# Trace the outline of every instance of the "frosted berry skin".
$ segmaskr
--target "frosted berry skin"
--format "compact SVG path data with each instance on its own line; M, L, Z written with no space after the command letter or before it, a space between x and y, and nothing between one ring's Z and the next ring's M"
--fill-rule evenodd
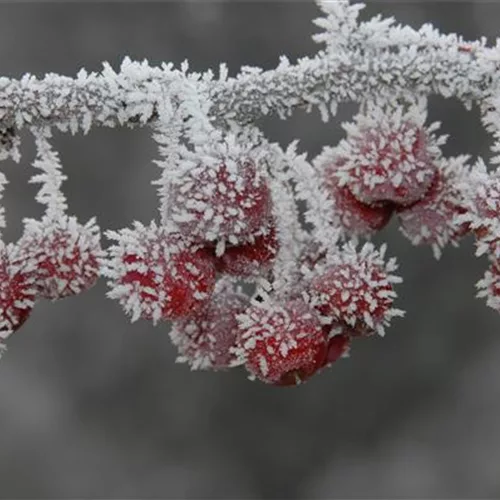
M333 202L333 210L332 219L345 230L346 235L353 235L368 236L381 229L389 222L394 210L394 203L383 201L370 204L363 203L356 198L351 192L349 187L339 185L339 179L336 174L345 161L340 157L334 158L323 168L323 176L324 184L329 196Z
M407 122L398 129L381 136L380 130L367 130L364 137L359 142L360 166L349 183L350 188L358 199L366 203L373 203L389 201L399 205L408 205L422 198L430 185L434 175L434 167L432 161L426 150L426 138L424 132L419 128Z
M434 123L429 128L424 127L426 116L424 107L419 109L415 104L404 115L401 107L393 108L388 105L380 106L367 104L368 112L357 114L352 123L342 124L347 134L337 147L338 154L345 159L337 174L341 186L347 186L356 198L363 203L370 204L389 202L402 206L410 205L421 199L425 194L433 180L435 169L435 160L440 154L439 146L444 143L445 137L435 138L432 133L439 125Z
M108 297L119 301L126 313L132 315L132 321L142 318L156 322L160 320L172 320L194 315L207 304L213 292L215 284L215 267L213 261L205 250L186 241L177 233L170 232L152 222L147 228L136 221L134 229L123 229L118 232L109 231L108 236L118 242L107 250L109 256L103 269L103 275L109 278L108 284L111 289L108 293Z
M385 248L379 253L367 242L358 254L353 246L347 245L336 261L329 263L317 272L310 282L308 289L311 304L323 315L341 323L344 323L358 332L367 332L371 329L383 336L384 327L388 325L393 316L403 315L401 311L391 308L396 295L392 284L400 282L400 278L391 273L397 268L393 258L386 263L382 259Z
M234 276L246 277L262 275L271 268L279 249L279 243L277 238L275 224L271 223L264 233L252 238L251 241L237 245L226 245L223 253L220 257L216 257L215 250L213 250L216 266L218 272Z
M462 184L467 178L467 170L465 164L468 156L463 156L447 159L442 159L439 163L432 184L423 198L407 208L398 209L398 217L402 233L415 245L427 244L431 246L436 257L440 257L442 249L449 243L456 245L460 239L469 231L469 223L459 222L459 216L467 211Z
M21 327L30 315L36 299L37 284L36 281L36 262L32 259L28 258L24 259L20 258L19 249L16 245L12 244L6 245L0 242L0 342L4 340Z
M232 350L236 345L238 329L237 315L242 313L249 306L249 298L245 295L234 291L224 290L220 292L215 292L207 306L192 318L177 321L173 323L169 334L174 345L178 347L179 355L176 361L188 363L192 369L207 369L220 370L229 368L235 356Z
M167 217L172 219L183 234L203 243L222 239L227 240L232 244L243 242L250 236L259 232L270 216L271 210L271 195L267 184L267 180L257 168L255 163L248 158L237 162L227 159L212 165L201 164L183 173L172 181L172 191L169 199Z
M237 358L236 364L244 364L248 372L254 377L266 383L283 386L296 385L310 378L324 363L327 353L327 340L324 334L319 316L311 307L301 300L293 300L282 305L266 302L252 306L239 316L239 331L238 346L236 350Z
M93 219L84 225L78 223L75 217L61 215L58 219L54 220L45 217L40 221L30 219L25 221L25 229L19 244L22 255L33 257L37 262L37 296L45 298L55 300L78 294L91 288L96 282L100 274L100 260L104 254L100 245L100 232Z

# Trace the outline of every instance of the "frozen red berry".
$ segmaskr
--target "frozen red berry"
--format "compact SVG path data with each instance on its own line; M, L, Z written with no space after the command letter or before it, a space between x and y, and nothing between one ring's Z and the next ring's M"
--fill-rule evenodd
M20 251L24 258L32 257L38 261L37 272L38 296L54 300L78 294L92 287L96 282L100 273L100 259L104 256L100 244L100 231L93 218L84 225L79 224L75 217L62 215L57 218L45 217L40 221L29 219L25 220L25 227L23 235L19 241Z
M245 241L250 235L258 233L266 223L271 213L271 197L266 178L253 159L249 157L234 159L230 157L214 158L211 163L202 158L196 166L184 170L172 180L172 187L168 202L168 217L174 221L183 234L202 242L211 242L222 239L232 244L238 244Z
M459 240L468 230L468 225L458 220L459 215L465 213L464 198L462 183L467 179L468 173L466 162L469 157L464 155L458 157L443 159L438 163L438 167L432 183L424 198L407 208L403 208L397 212L402 233L415 245L426 244L432 247L435 257L439 257L444 246L449 243L456 245Z
M29 257L25 259L20 258L19 247L14 244L10 244L6 245L0 242L0 342L4 340L21 327L30 315L36 299L37 286L35 269L37 264L35 260Z
M405 114L401 105L394 107L388 105L380 106L373 103L365 105L365 109L354 118L354 122L342 125L348 135L339 144L337 148L339 155L345 160L337 173L341 186L347 186L357 199L366 204L389 202L399 205L409 205L421 199L425 194L433 180L435 169L435 160L440 154L439 147L446 138L435 138L432 133L438 127L436 123L427 128L423 127L426 117L425 107L418 105L411 106Z
M218 370L228 368L235 356L231 349L235 347L238 329L237 315L242 313L249 306L249 297L236 291L231 287L225 287L220 290L219 281L216 286L216 290L206 307L191 318L181 320L174 322L170 331L170 337L173 343L178 348L179 354L177 361L186 362L194 369L211 369Z
M355 329L367 327L377 331L380 335L384 335L384 327L388 325L393 316L402 315L402 311L391 307L396 296L393 285L402 281L399 277L392 274L397 268L394 258L384 263L385 245L377 252L371 243L366 243L358 254L352 244L346 244L335 260L328 263L311 281L309 287L310 302L323 315L344 323Z
M134 229L123 229L119 232L109 231L108 236L117 242L108 249L109 257L101 273L109 278L108 284L111 289L108 293L108 297L118 300L127 314L132 314L132 322L140 318L152 319L155 323L161 319L169 320L192 316L206 305L212 294L215 284L215 264L206 251L185 241L179 234L168 231L162 227L158 227L154 222L148 227L136 222Z
M216 265L219 272L235 276L245 277L261 275L270 268L278 252L279 244L274 223L271 223L262 233L254 237L250 237L248 242L237 245L226 245L223 254L216 258Z
M332 219L334 224L343 228L346 234L350 236L357 235L364 236L368 236L381 229L388 223L394 210L394 204L386 201L377 202L369 204L360 202L352 193L349 187L339 185L340 180L337 174L341 165L345 164L345 160L338 156L330 148L325 148L323 154L318 157L319 164L318 167L321 171L325 187L333 203L333 207Z
M312 376L320 367L324 366L324 361L327 354L327 341L323 331L321 322L317 312L301 300L295 300L282 304L276 304L270 301L266 301L248 308L243 314L238 317L240 329L237 351L238 363L243 364L251 375L264 382L277 385L295 385L304 381Z

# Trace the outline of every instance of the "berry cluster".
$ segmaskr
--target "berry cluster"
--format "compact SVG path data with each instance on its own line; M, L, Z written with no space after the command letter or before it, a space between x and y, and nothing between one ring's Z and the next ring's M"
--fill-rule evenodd
M136 223L134 228L108 232L108 236L117 242L109 248L109 257L102 273L109 278L110 298L117 299L132 319L173 320L185 320L202 321L200 314L216 306L211 303L218 276L237 276L241 278L256 278L266 274L278 252L279 244L273 216L271 198L264 166L257 163L251 151L246 151L246 156L237 161L229 154L200 154L195 162L192 157L183 163L170 185L165 215L169 222L158 227L154 222L147 227ZM184 325L176 325L183 330L192 328Z
M52 74L41 80L25 75L21 81L3 79L0 157L19 161L19 131L26 126L33 132L37 154L32 166L39 170L29 181L43 184L35 199L47 207L42 221L25 220L25 232L18 242L5 245L0 238L0 344L25 322L38 298L55 300L81 293L93 286L100 274L108 278L109 294L134 321L171 322L170 338L178 350L178 360L198 369L222 370L242 366L253 379L281 387L302 383L349 354L352 342L383 334L394 318L404 314L394 307L397 266L394 259L385 260L385 245L378 251L370 242L358 247L358 239L369 238L395 219L403 235L414 245L429 245L437 259L446 245L455 245L468 233L475 235L478 255L487 254L491 266L476 286L489 305L500 312L500 173L489 174L482 160L470 168L468 155L444 158L441 149L447 137L435 135L439 123L426 126L428 94L459 98L467 107L478 103L486 130L495 136L492 152L500 152L500 101L495 77L498 68L496 52L482 41L464 44L459 36L443 36L428 28L417 32L377 18L359 25L357 18L361 6L342 2L319 1L325 16L314 21L323 31L312 38L327 46L313 58L304 58L294 66L284 56L275 70L245 67L235 78L228 78L227 68L221 64L217 78L212 71L189 73L187 61L178 70L167 64L157 69L125 59L118 74L107 65L99 76L81 71L75 81ZM112 245L105 251L101 250L99 229L93 219L84 225L66 214L67 204L60 187L65 178L58 155L49 144L53 129L87 132L94 125L118 125L151 125L161 158L155 163L162 169L159 185L161 223L140 224L107 233ZM336 113L337 105L350 99L361 107L351 122L342 125L346 135L335 147L325 147L312 163L296 151L297 140L285 148L269 143L254 123L271 111L286 119L295 108L318 108L324 121ZM5 226L4 210L0 205L0 230ZM7 179L0 172L0 196ZM250 286L254 293L243 293L242 284ZM369 71L374 61L378 71Z
M234 351L236 355L235 365L244 365L252 377L276 385L297 385L348 354L352 338L377 334L384 335L384 327L388 325L393 317L402 315L402 311L391 307L396 296L392 286L402 280L392 273L397 269L394 259L384 262L385 247L380 252L367 242L358 253L353 245L348 244L340 252L326 256L324 262L313 265L312 269L305 269L307 285L296 298L283 301L267 297L260 302L255 302L237 317L239 330Z
M401 281L394 258L385 261L385 245L378 251L370 242L357 249L357 237L367 237L384 227L395 214L404 235L415 244L430 244L437 256L446 243L454 243L471 229L494 255L500 254L497 206L489 198L500 199L500 189L488 175L470 203L471 173L466 164L468 157L442 158L439 147L445 140L434 136L435 124L424 128L426 113L419 102L403 113L402 106L367 104L351 124L343 124L348 136L335 147L327 147L306 169L303 157L279 151L275 174L270 166L275 150L263 140L253 143L230 134L220 142L182 149L175 162L176 170L164 165L161 192L162 224L135 222L132 227L106 233L112 243L105 253L99 247L99 231L93 220L82 227L73 216L47 214L41 222L27 220L25 234L14 248L4 249L3 327L7 333L21 326L38 296L54 300L89 289L101 274L108 279L108 297L117 300L132 321L171 322L170 338L178 351L178 360L196 369L222 370L243 365L250 377L277 386L298 385L348 355L353 340L383 334L393 318L404 314L393 306L396 294L393 286ZM309 200L300 189L315 189L320 215L305 220L316 227L308 232L297 221L299 213L289 206L285 193L297 191L298 199ZM500 267L494 264L483 286L500 301ZM243 294L239 281L255 285L254 295ZM319 185L302 180L317 170ZM337 246L336 234L353 240ZM52 194L52 205L65 201ZM44 170L48 171L58 163L54 159ZM341 233L329 232L329 227L340 228ZM471 216L476 211L482 226Z
M107 232L114 244L108 249L108 258L102 270L111 289L107 296L118 301L132 320L172 321L170 338L178 350L178 361L188 363L192 368L220 370L243 365L251 377L276 385L297 385L349 353L351 338L384 332L384 328L399 311L391 308L395 295L392 286L399 281L392 273L396 269L393 259L384 264L383 254L367 243L358 253L353 245L347 245L341 250L320 251L315 245L305 246L302 254L305 270L295 269L303 286L285 293L273 291L273 279L280 252L281 232L286 225L277 226L276 217L284 216L274 209L270 191L279 199L280 191L270 187L266 163L257 161L260 155L248 148L241 158L227 146L221 154L191 155L170 179L169 189L163 204L169 222L145 226L136 222L133 228ZM250 281L258 286L252 297L242 293L237 280Z
M386 104L379 106L372 103L350 123L342 124L348 136L334 148L327 146L314 162L323 179L323 185L333 203L332 220L343 230L346 237L361 236L366 237L383 228L389 221L393 214L397 214L402 233L415 245L426 244L431 246L436 257L440 256L442 248L448 243L455 244L467 231L467 227L457 222L456 217L465 211L463 183L469 173L465 165L469 157L443 158L439 147L445 142L446 137L435 137L436 123L424 128L426 114L421 105L414 104L404 115L401 106L394 109Z

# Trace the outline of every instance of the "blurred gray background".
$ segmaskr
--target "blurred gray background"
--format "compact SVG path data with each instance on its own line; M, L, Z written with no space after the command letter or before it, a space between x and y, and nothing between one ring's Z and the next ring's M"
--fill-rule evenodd
M375 240L389 242L389 253L398 257L405 281L399 288L398 306L407 310L407 318L395 321L385 337L356 342L350 358L298 388L277 388L247 381L243 370L224 373L193 372L176 363L165 325L154 328L144 320L132 325L115 302L106 299L104 282L82 295L55 303L39 302L24 328L9 339L9 350L0 364L0 496L4 498L423 498L500 498L500 317L474 296L474 285L486 268L486 260L473 257L473 241L468 237L459 249L447 248L440 262L434 260L429 248L412 248L392 222ZM74 76L81 67L97 72L106 59L117 69L124 55L156 63L189 59L192 69L202 70L226 61L233 76L242 64L274 68L281 53L293 60L318 50L309 36L318 30L310 21L320 13L312 2L196 2L148 3L0 3L0 75L19 78L25 71L41 76L48 71ZM155 146L147 129L94 129L86 137L56 134L55 141L69 179L64 185L71 211L83 221L96 214L103 228L119 229L137 219L146 223L156 216L157 199L150 181L158 176ZM471 40L485 34L492 41L498 33L500 5L493 2L372 2L362 15L364 19L379 12L416 27L431 21L441 30L459 32ZM297 113L286 123L271 117L261 123L268 136L284 145L298 137L302 149L316 155L323 145L336 143L342 135L339 122L350 118L354 106L343 105L335 122L324 125L317 114ZM443 121L442 132L451 134L445 154L488 155L488 136L480 128L477 109L467 113L456 101L432 98L429 119ZM22 217L38 217L42 212L33 199L37 186L27 184L35 149L26 135L21 165L5 161L1 166L10 181L4 198L9 226L4 235L9 242L20 236Z

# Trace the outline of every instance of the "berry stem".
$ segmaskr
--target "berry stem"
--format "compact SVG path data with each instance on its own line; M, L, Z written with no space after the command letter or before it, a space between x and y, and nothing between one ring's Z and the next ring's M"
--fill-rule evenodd
M37 153L33 166L43 172L32 176L29 182L43 184L35 198L39 203L46 205L46 217L52 220L56 220L63 216L67 208L66 198L61 190L61 184L68 178L61 171L62 167L58 153L54 151L48 140L51 136L51 130L47 127L35 128L32 131L35 138L35 142Z

